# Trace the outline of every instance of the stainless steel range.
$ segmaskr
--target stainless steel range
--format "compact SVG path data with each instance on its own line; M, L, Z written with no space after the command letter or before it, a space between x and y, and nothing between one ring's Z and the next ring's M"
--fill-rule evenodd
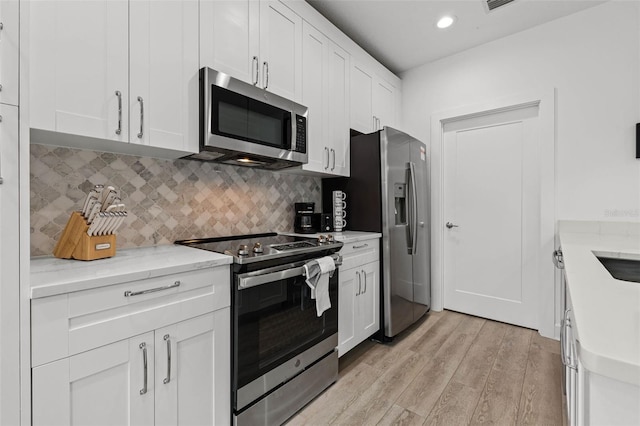
M338 318L338 265L342 264L338 252L343 244L325 236L321 238L304 238L267 233L251 235L176 241L180 244L234 256L231 274L232 292L232 413L236 425L264 425L281 424L336 380L338 372L337 344ZM303 265L308 261L331 255L337 266L329 280L329 295L332 306L317 317L315 300L311 298L311 291L305 280Z

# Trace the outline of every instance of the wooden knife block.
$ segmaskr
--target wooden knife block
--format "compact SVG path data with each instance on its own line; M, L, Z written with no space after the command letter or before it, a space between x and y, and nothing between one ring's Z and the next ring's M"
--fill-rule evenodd
M53 255L58 258L84 260L91 260L107 258L115 255L116 249L116 234L97 236L89 236L87 232L89 225L80 212L73 212L62 233L53 251Z

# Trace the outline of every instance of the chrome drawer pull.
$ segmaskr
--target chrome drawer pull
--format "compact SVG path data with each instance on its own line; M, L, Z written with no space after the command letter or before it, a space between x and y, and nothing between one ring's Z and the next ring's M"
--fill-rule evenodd
M147 393L147 385L148 373L147 352L146 343L144 343L146 342L140 343L139 348L143 350L143 388L139 391L140 395L143 395Z
M134 291L125 291L124 293L124 297L128 297L146 294L166 290L173 288L179 287L182 283L179 281L175 281L174 284L169 285L145 290L133 292Z
M171 345L170 336L171 335L167 334L163 337L166 342L167 348L167 376L163 381L164 384L168 384L170 382L171 378L170 379L171 373Z
M359 245L353 245L352 248L354 249L358 249L368 247L368 245L366 242L365 244Z

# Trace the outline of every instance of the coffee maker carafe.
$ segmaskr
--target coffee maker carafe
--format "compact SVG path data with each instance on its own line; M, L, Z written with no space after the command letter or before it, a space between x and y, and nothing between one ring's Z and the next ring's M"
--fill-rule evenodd
M299 203L294 203L294 207L296 212L294 222L294 232L307 234L308 233L314 233L318 232L318 224L314 213L315 207L315 203L311 202L301 202Z

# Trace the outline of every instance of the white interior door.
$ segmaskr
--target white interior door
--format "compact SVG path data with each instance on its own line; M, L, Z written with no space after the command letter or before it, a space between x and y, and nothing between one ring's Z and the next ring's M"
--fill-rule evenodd
M539 140L540 132L539 107L535 105L489 114L482 114L448 123L444 126L444 219L441 225L444 229L444 307L450 309L500 321L537 329L537 297L536 293L541 214L540 203Z

